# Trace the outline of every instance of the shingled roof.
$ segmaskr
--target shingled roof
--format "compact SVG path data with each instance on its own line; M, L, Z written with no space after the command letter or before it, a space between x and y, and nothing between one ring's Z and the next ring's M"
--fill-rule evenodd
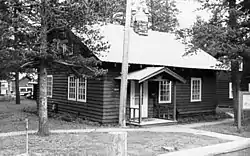
M195 54L186 56L182 56L185 54L185 45L180 42L176 38L173 34L166 33L154 31L149 31L147 36L141 36L134 32L131 27L130 41L129 60L129 64L141 64L162 66L177 67L185 68L202 69L214 69L219 70L218 65L222 63L207 53L201 50ZM124 26L118 25L109 24L101 27L101 31L110 45L110 49L108 49L108 53L103 56L99 56L100 61L108 62L121 63L123 54L123 46Z

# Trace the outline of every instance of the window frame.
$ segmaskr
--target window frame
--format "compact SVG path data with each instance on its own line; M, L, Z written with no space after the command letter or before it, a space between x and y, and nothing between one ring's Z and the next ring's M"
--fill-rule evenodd
M76 77L71 75L71 76L68 76L68 100L76 101L77 97L77 78ZM74 82L75 84L75 88L74 86L75 92L75 98L70 98L70 78L72 78L72 77L76 80ZM73 88L73 87L72 86L72 88Z
M53 94L53 75L47 75L47 97L52 98ZM51 95L48 95L48 78L51 78Z
M248 83L248 92L250 92L250 83Z
M191 80L191 84L190 82L191 86L191 92L190 101L193 102L201 102L202 100L202 96L201 98L202 94L202 80L203 79L199 78L192 77ZM199 93L199 99L193 99L193 87L194 83L192 82L197 81L198 81L200 85L199 88L200 92Z
M233 93L232 82L229 82L229 99L233 99Z
M171 101L172 97L171 99L172 93L172 81L168 80L161 80L163 81L159 81L158 97L158 101L160 104L167 103L171 103ZM167 82L166 86L168 83L169 89L169 94L168 97L169 95L169 100L164 100L166 101L161 100L161 83L163 82Z
M85 85L84 88L84 99L80 99L79 97L79 93L80 87L79 89L80 84L79 86L80 82L80 78L77 78L77 88L76 86L77 90L77 99L75 100L82 102L86 102L87 100L86 101L87 95L87 78L86 77L82 77L84 80Z
M67 51L67 46L64 42L62 45L62 51L64 55Z

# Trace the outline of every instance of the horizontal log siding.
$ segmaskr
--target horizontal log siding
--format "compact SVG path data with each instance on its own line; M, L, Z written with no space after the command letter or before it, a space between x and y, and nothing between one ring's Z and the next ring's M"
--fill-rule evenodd
M194 114L190 112L200 113L198 112L209 111L214 112L216 108L217 104L216 97L216 75L215 71L209 70L188 69L184 69L179 68L175 69L171 69L186 79L186 83L185 84L178 82L176 84L176 100L177 110L181 113L187 113ZM191 79L192 77L197 78L201 78L202 80L202 90L201 101L199 102L191 102Z
M176 104L177 102L177 109L184 113L187 112L197 111L197 113L200 111L209 111L207 110L215 111L216 105L217 107L216 96L216 78L214 77L201 77L202 79L202 90L201 101L199 102L191 102L191 77L189 77L187 83L185 84L178 83L175 85L177 85L176 89L177 95Z
M104 82L104 92L103 96L104 100L104 111L103 122L106 123L118 123L119 119L119 112L120 94L120 85L121 81L117 79L114 79L119 76L120 76L120 68L118 67L113 67L115 66L108 68L110 69L108 73L105 75ZM126 103L128 108L130 105L130 81L128 81L127 96L127 101ZM126 115L130 114L128 113L130 112L126 111Z
M163 103L159 104L158 93L159 95L159 82L153 81L149 81L148 86L149 84L149 89L148 112L148 116L151 117L158 117L158 108L157 110L156 105L160 105L163 106L165 105L169 107L169 110L166 109L162 110L161 108L161 114L164 113L167 115L167 113L168 113L172 114L173 110L173 104L174 96L173 91L174 87L173 89L173 84L172 82L171 91L172 91L171 96L171 102L169 103ZM154 94L154 96L151 95Z
M102 123L103 121L103 79L87 79L87 103L83 102L68 100L68 77L65 71L56 72L51 70L49 70L48 74L52 74L53 76L53 93L52 98L48 98L48 108L50 112L53 104L57 104L59 113L69 113L74 115L78 115L83 118L93 121L99 122Z
M104 109L103 120L104 123L118 123L119 113L119 105L120 87L120 81L118 80L114 80L115 77L119 76L119 72L112 72L110 71L105 77L104 82L103 99L104 97L103 105Z
M179 82L176 83L176 99L177 109L183 113L194 112L198 113L204 111L211 111L211 112L215 111L216 105L217 107L216 92L216 76L214 71L189 69L171 69L187 80L188 81L184 84ZM149 82L149 88L151 88L149 91L149 114L150 118L152 116L157 117L158 115L157 109L155 107L154 103L158 104L158 83L154 82ZM202 80L202 100L199 102L191 102L191 77L195 77L203 79ZM164 104L160 104L161 105L168 105L169 107L169 113L172 114L173 112L173 103L174 97L173 90L174 92L173 86L173 82L172 84L172 85L171 103ZM155 97L152 97L150 94L153 92L157 93ZM163 110L160 111L163 112L167 114L167 109ZM157 89L152 91L153 87L154 85Z
M229 82L231 82L230 75L229 73L223 72L218 72L217 75L216 82L217 86L216 90L217 96L217 101L219 106L224 106L233 107L233 99L230 99L229 96Z

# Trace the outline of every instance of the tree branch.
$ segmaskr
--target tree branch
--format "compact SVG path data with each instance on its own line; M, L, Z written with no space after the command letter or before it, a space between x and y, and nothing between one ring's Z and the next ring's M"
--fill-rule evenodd
M31 62L27 62L20 66L20 68L23 68L34 63L37 63L34 61L29 61Z

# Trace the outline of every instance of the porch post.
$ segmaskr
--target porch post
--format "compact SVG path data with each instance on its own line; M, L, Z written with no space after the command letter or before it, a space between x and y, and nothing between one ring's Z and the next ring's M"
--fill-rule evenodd
M142 98L144 98L142 96L142 90L143 92L142 88L143 90L142 83L139 83L140 92L139 97L139 123L141 123L142 119L142 112L141 107L142 109L141 105L143 100Z
M174 89L174 93L173 106L174 104L173 109L173 120L176 121L176 81L174 81L173 84Z

